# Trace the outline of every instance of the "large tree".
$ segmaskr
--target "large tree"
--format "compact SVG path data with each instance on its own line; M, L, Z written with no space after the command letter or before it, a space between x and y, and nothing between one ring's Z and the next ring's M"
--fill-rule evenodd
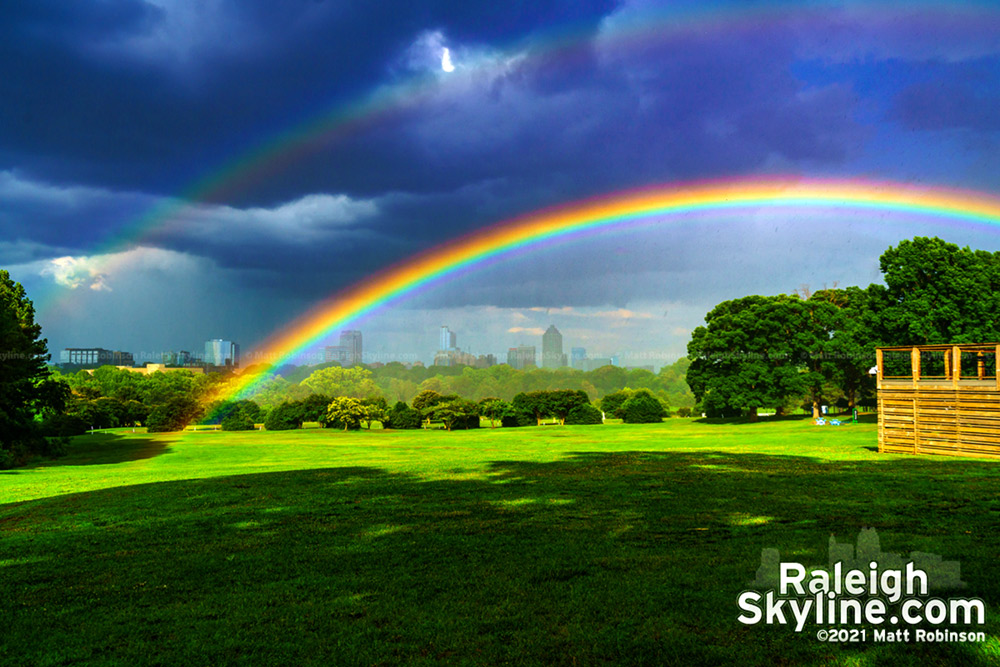
M35 420L36 414L62 411L68 392L66 385L53 379L47 367L49 357L46 340L41 337L41 327L34 320L34 309L22 285L13 281L6 270L0 270L0 467L15 464L31 453L46 453L47 441L41 435Z
M886 286L872 285L868 291L870 306L865 319L878 343L885 345L905 345L992 342L1000 339L1000 254L960 247L937 238L914 237L886 250L880 258L880 266Z
M812 330L803 330L802 324L805 319L805 304L795 295L749 296L721 303L706 315L706 326L696 327L688 346L688 355L692 361L687 373L687 381L706 413L713 415L734 415L746 410L755 422L758 408L781 406L788 397L804 393L809 385L809 375L803 368L809 352L815 348Z

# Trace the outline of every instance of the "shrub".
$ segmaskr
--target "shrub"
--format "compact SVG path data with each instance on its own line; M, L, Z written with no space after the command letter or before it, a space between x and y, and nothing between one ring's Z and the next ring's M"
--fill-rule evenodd
M630 398L621 405L622 420L627 424L643 423L656 423L661 422L666 412L660 401L644 390L639 390Z
M610 417L623 419L624 415L622 409L625 402L631 398L635 393L631 390L627 388L626 389L608 394L601 399L600 408Z
M389 412L387 420L383 425L385 428L398 429L419 429L421 426L422 419L419 411L411 407L402 401L398 401Z
M532 415L518 410L512 410L512 412L502 417L501 422L501 427L513 427L536 426L537 422L536 418Z
M81 418L75 415L61 414L55 414L46 419L42 423L42 434L49 437L56 437L82 435L88 430L89 425Z
M686 418L690 417L692 413L692 409L687 407L682 407L677 409L677 414L679 417Z
M146 423L148 432L162 432L183 430L185 426L196 419L200 409L198 404L195 400L185 396L176 396L157 406L150 413Z
M246 412L239 410L227 416L221 423L221 427L223 431L244 431L253 430L255 427L254 419Z
M569 412L564 423L570 425L602 424L603 422L601 410L589 404L584 404L575 407Z
M264 422L265 429L270 431L287 430L291 430L300 428L302 424L301 406L291 402L286 401L272 409L267 416Z

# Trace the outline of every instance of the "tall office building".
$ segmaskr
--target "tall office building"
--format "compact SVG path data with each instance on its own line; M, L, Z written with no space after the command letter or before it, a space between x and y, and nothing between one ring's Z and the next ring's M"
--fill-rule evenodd
M451 332L448 326L442 325L440 332L439 351L445 351L457 349L456 335L455 332Z
M563 352L563 344L562 335L554 325L551 325L542 336L542 368L559 368L565 364Z
M204 363L211 366L224 367L224 366L235 367L239 367L239 345L230 341L219 339L213 339L205 342Z
M341 366L348 367L363 363L362 333L358 330L346 330L341 332L340 337L340 347L342 351L342 357Z
M515 348L509 348L507 358L507 364L513 368L518 369L524 369L536 366L536 350L535 346L529 346L521 345Z
M581 347L573 347L571 350L571 364L574 369L583 370L584 368L586 357L586 349Z
M105 365L122 366L134 366L134 356L128 352L107 350L102 348L65 348L60 353L60 363L64 365L94 368Z

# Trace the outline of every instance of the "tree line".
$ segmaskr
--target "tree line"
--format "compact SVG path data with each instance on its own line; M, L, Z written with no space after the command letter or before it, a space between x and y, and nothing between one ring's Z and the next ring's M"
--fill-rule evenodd
M705 325L696 328L688 345L689 367L685 377L697 401L696 410L711 416L747 415L753 421L761 408L774 409L779 413L802 406L818 415L822 404L837 404L849 410L862 403L873 405L875 386L870 370L875 364L875 347L1000 341L1000 253L964 248L938 238L914 237L886 250L878 261L885 284L820 290L814 293L768 296L748 296L720 303L705 316Z

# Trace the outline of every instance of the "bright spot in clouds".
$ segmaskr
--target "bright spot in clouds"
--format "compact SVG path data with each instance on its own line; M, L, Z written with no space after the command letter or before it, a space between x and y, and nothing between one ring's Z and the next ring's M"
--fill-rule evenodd
M455 68L452 62L450 54L450 50L448 47L444 47L442 51L441 64L441 69L446 72L453 72Z

